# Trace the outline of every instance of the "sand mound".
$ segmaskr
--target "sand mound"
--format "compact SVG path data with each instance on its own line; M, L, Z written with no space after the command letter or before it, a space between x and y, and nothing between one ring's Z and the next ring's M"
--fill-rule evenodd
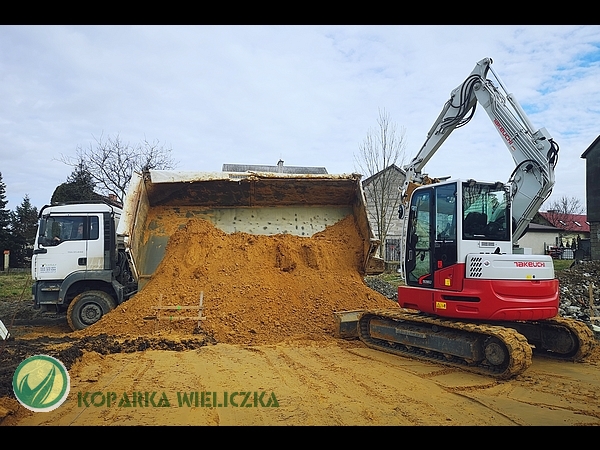
M100 322L78 333L82 335L92 335L101 333L137 335L164 332L192 333L198 322L190 320L168 321L147 320L158 313L154 306L197 306L202 292L204 306L201 330L213 336L218 342L253 344L278 342L289 339L325 339L333 335L335 322L333 311L367 308L394 307L395 303L367 287L360 271L363 259L362 242L351 215L309 238L290 235L260 236L240 232L227 234L216 228L210 222L200 219L193 219L173 234L169 241L164 258L149 283L135 296L104 317ZM198 311L184 309L180 311L160 311L161 315L194 316Z

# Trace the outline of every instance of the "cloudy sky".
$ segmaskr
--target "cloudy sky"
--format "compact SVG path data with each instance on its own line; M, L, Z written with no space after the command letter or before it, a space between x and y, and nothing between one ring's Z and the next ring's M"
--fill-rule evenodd
M480 59L490 56L494 61L492 68L525 109L535 128L545 127L560 146L553 200L565 196L578 198L585 206L585 161L580 156L600 133L600 26L0 26L0 172L6 188L7 209L14 210L27 194L36 208L48 203L55 188L65 181L73 169L59 160L95 143L98 137L116 136L133 146L147 139L171 149L179 170L220 171L224 163L275 165L280 158L289 166L324 166L330 174L356 172L355 155L368 132L376 127L379 110L385 110L399 129L403 129L407 162L417 153L451 91L465 80ZM430 175L507 181L515 164L483 109L479 108L470 124L455 131L425 168Z

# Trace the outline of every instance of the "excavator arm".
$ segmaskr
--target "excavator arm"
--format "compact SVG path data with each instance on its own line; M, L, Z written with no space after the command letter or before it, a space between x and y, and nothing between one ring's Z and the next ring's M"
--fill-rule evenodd
M406 174L406 179L402 187L403 201L407 202L413 189L419 185L428 183L432 180L422 173L422 169L453 131L469 122L473 115L478 103L484 108L511 154L516 166L507 183L511 194L513 226L512 237L514 244L521 237L533 217L550 194L554 185L554 168L557 162L558 146L544 127L536 131L521 107L512 94L508 94L500 79L491 68L492 60L487 57L478 62L474 69L464 82L452 91L450 98L445 104L440 114L427 135L426 141L411 162L403 168ZM490 70L499 84L499 89L486 77Z

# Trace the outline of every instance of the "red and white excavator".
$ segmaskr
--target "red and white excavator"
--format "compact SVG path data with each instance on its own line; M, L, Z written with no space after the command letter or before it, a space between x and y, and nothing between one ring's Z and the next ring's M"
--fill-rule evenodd
M486 57L480 61L466 80L452 92L416 157L405 168L406 180L402 188L404 202L399 214L404 220L404 256L402 267L406 285L398 287L398 309L363 312L358 323L359 337L370 347L388 352L436 361L501 378L508 378L524 371L531 363L532 348L560 358L577 361L588 355L594 343L593 333L584 323L557 316L559 305L559 286L550 256L529 254L515 245L552 190L559 148L545 128L535 129L514 97L508 93L498 77L491 68L492 60ZM484 108L508 148L516 166L507 183L473 180L432 180L421 170L456 127L464 126L472 117L478 103ZM498 86L487 78L488 70L495 76Z

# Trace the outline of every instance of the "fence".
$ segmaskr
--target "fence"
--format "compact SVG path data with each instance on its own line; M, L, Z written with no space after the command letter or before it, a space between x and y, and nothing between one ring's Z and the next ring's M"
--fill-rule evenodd
M384 250L384 260L387 262L399 262L401 259L401 238L387 238L385 243Z
M401 249L402 242L401 238L387 238L383 249L385 266L385 270L388 272L393 272L398 270L400 262L402 258Z
M17 273L26 273L31 271L31 268L15 268L9 267L8 269L4 270L0 270L0 275L5 275Z
M553 259L570 260L576 259L577 260L587 260L591 259L591 254L590 250L584 247L577 249L566 248L562 248L552 247L547 252Z

